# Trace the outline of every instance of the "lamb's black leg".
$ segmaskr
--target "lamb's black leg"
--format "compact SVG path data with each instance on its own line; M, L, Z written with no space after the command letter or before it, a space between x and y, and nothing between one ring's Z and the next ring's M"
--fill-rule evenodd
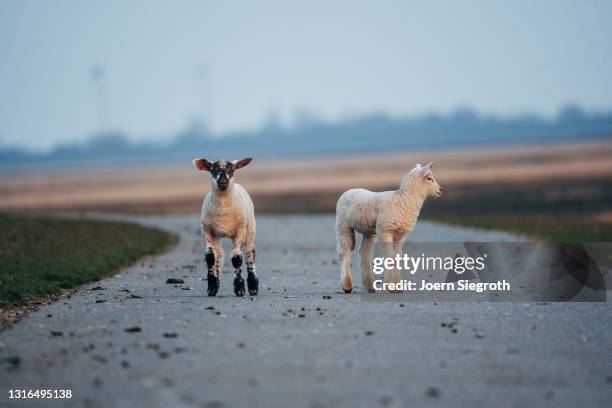
M256 296L258 293L259 280L257 276L256 275L252 273L248 273L247 280L248 289L251 296Z
M234 254L231 259L235 274L234 285L234 291L236 296L243 297L245 293L245 284L244 280L241 275L242 257L240 254Z
M220 284L218 276L215 273L215 254L213 248L209 247L205 257L208 269L207 279L208 285L208 290L207 292L209 296L214 296L217 294Z
M249 251L248 249L246 255L247 271L248 275L247 276L247 282L249 293L252 297L258 294L259 281L255 271L255 254L256 252L253 246Z

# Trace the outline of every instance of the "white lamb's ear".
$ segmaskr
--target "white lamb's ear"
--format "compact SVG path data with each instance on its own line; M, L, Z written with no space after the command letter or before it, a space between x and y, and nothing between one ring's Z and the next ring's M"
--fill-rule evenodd
M199 159L194 159L192 162L195 167L199 170L204 171L210 171L211 166L210 162L202 158L197 158Z
M424 167L427 168L431 169L433 166L434 162L431 162L429 163Z
M421 164L417 164L416 169L417 172L419 176L425 177L429 175L431 173L431 169L430 165L433 163L431 163L423 167Z
M244 167L250 163L253 159L251 158L243 158L245 159L231 161L235 165L235 169L238 169Z

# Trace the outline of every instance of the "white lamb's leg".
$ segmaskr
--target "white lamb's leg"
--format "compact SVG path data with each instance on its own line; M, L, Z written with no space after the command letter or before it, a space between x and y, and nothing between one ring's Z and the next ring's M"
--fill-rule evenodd
M354 228L338 227L337 236L337 252L341 270L341 284L345 293L350 293L352 290L352 278L350 272L351 251L354 249L355 235Z
M209 232L204 231L203 238L205 246L205 258L207 266L207 278L208 288L207 292L209 296L214 296L217 294L219 287L219 259L223 257L220 247L219 239Z
M243 278L241 274L241 269L243 261L242 256L242 249L244 245L245 241L245 230L237 234L233 239L233 248L231 254L231 260L234 270L235 275L234 284L234 291L236 295L240 297L244 296L245 292L245 283Z
M360 262L362 277L362 283L365 289L369 292L374 292L373 284L374 278L372 270L372 262L373 250L376 239L376 235L363 235L359 250L361 258L360 257Z
M382 254L386 258L395 258L396 253L395 248L394 232L383 229L382 228L378 234ZM385 274L385 282L390 283L400 283L400 275L398 270L394 267Z
M402 248L405 240L405 236L400 236L402 237L396 237L394 240L393 247L394 245L394 250L396 254L400 254L402 252Z
M402 253L402 248L404 243L405 237L405 236L401 235L403 236L395 236L393 244L394 253L394 257L395 256ZM396 270L396 274L394 278L393 282L397 283L401 281L401 275L400 271Z

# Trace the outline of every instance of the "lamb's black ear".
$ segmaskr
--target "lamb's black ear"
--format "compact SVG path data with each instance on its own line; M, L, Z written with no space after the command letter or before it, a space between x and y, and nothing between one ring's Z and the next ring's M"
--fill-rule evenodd
M246 158L236 161L234 161L235 167L237 169L241 168L249 164L252 160L252 158Z
M202 158L199 158L192 161L195 167L199 170L204 171L210 171L211 165L213 164L208 161Z

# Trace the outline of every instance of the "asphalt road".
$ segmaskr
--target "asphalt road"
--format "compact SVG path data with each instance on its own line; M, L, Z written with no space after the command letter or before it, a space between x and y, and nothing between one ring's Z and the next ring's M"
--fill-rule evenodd
M359 292L348 295L339 292L339 270L335 264L333 216L262 216L258 218L257 265L260 281L260 296L235 298L228 257L218 297L207 297L197 217L132 218L144 223L170 229L180 235L179 245L167 254L144 260L114 277L91 284L67 298L41 308L0 334L0 406L169 407L290 407L392 407L422 405L459 406L609 406L612 395L612 309L609 303L432 303L367 302ZM513 239L507 235L420 223L412 240L477 241ZM12 389L72 389L71 401L8 401L7 390ZM185 279L181 288L164 282L171 277Z

